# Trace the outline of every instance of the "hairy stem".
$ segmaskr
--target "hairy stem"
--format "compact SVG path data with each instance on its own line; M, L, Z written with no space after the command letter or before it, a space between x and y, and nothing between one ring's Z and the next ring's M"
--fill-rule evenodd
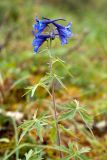
M55 85L53 77L53 73L52 62L51 49L51 38L50 40L50 65L49 63L50 70L50 74L52 78L52 100L54 112L54 118L56 126L57 138L57 145L60 146L61 146L61 140L59 128L58 124L57 115L56 101L55 98ZM60 159L63 157L62 154L61 150L60 153Z

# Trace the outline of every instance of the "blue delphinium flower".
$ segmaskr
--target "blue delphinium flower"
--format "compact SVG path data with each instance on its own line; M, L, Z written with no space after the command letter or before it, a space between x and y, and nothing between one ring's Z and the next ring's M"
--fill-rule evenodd
M58 34L61 41L62 46L63 45L68 43L68 38L72 37L72 33L70 29L71 28L71 24L70 22L67 26L63 26L57 23L52 23L56 26L56 30Z
M37 16L36 18L36 24L33 25L33 28L38 31L36 35L36 36L40 34L41 34L42 30L43 32L47 26L52 23L52 24L56 21L63 20L65 19L57 19L53 20L47 19L39 20Z
M37 17L36 19L36 24L33 25L34 30L33 29L33 34L35 38L34 39L32 43L32 44L34 47L34 52L38 53L37 52L38 50L43 43L49 39L53 39L51 40L55 39L56 36L59 36L60 40L62 45L67 44L68 38L70 38L72 35L72 33L70 29L71 27L71 23L70 23L66 26L64 26L56 22L56 21L63 20L65 19L57 19L53 20L46 18L41 19L43 20L39 20ZM49 34L42 34L42 33L47 26L49 26L49 24L52 24L54 28L53 27L51 32L49 32ZM36 31L37 29L37 32L34 31Z
M56 27L56 31L59 36L59 37L61 41L62 46L63 45L68 43L67 42L68 38L72 37L72 33L70 29L72 24L70 23L66 26L64 26L60 24L59 24L54 21L54 22L51 23ZM44 18L44 19L49 20L48 18Z
M40 35L36 36L35 34L35 37L32 43L32 44L34 47L34 52L36 52L37 54L38 50L43 43L49 39L53 39L52 40L55 38L55 34L53 33L52 33L48 35L43 34L45 35Z

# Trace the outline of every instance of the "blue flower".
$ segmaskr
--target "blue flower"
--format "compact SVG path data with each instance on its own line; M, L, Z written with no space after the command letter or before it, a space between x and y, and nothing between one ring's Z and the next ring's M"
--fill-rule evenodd
M65 20L63 19L58 19L52 20L45 18L43 20L39 20L37 16L36 18L36 24L33 25L34 30L37 30L38 31L36 35L37 37L43 30L44 32L44 30L48 25L52 23L52 24L56 21L61 20Z
M38 50L43 43L49 39L53 39L51 40L55 39L56 36L59 36L62 45L67 44L68 38L70 38L72 35L72 33L70 29L71 27L71 23L70 23L66 26L64 26L60 24L59 24L55 21L63 20L65 19L57 19L53 20L46 18L41 19L43 20L39 20L37 17L36 19L36 24L33 25L34 30L33 29L33 34L35 38L34 39L32 43L32 44L34 47L34 52L38 53L37 52ZM49 34L42 34L42 33L47 26L49 26L49 24L52 24L53 26L52 30L50 27L51 31L51 33L49 30ZM36 31L37 29L37 32L34 31Z
M68 37L69 39L72 35L72 33L70 29L71 27L71 23L70 23L66 26L64 26L54 22L53 24L56 26L56 30L58 34L61 41L62 46L63 45L68 43Z
M68 43L68 37L69 39L72 35L72 33L70 29L72 24L70 23L66 26L64 26L60 24L59 24L54 21L54 22L51 23L56 27L56 31L59 36L59 37L61 41L62 46L63 45ZM45 18L43 19L49 20L51 19ZM63 20L65 19L61 19L59 20Z
M53 40L55 37L56 36L52 33L53 34L47 35L43 34L45 35L40 35L36 36L35 34L35 37L32 43L32 44L34 47L34 52L38 53L37 52L38 50L42 44L50 38Z

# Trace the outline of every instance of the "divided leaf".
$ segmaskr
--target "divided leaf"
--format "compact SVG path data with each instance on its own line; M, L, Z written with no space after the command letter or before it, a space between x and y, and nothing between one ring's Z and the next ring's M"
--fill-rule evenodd
M73 118L75 117L76 111L77 110L72 110L74 109L70 110L60 116L59 120L74 119Z
M55 74L54 73L54 78L58 81L63 88L67 89L65 85L63 83L61 79L64 78L59 76Z
M64 113L62 114L61 115L60 117L59 115L59 120L73 119L75 116L77 111L76 107L76 103L71 103L70 101L70 103L62 105L59 106L59 107L64 109Z
M24 123L20 125L19 128L21 128L23 130L21 135L19 141L20 142L27 132L31 131L32 129L36 129L37 130L37 134L42 142L43 140L42 134L43 126L47 125L46 121L45 120L46 117L45 116L43 120L43 117L38 119L37 119L35 116L33 120L27 120L23 122Z
M40 79L38 83L33 86L31 86L26 88L28 91L23 95L29 94L27 93L31 92L31 97L33 97L35 92L36 91L38 87L43 87L49 94L50 96L51 94L49 90L49 86L51 79L49 75L46 76Z
M33 150L32 149L27 152L29 153L25 153L25 156L26 160L42 160L42 150L39 149L38 151L38 147L37 149Z
M68 68L67 67L66 63L64 62L66 61L64 61L58 57L54 59L53 58L52 65L53 65L58 62L65 70L67 74L68 73L69 76L73 77Z
M86 111L81 108L79 111L79 113L84 122L88 125L91 123L92 123L92 118Z

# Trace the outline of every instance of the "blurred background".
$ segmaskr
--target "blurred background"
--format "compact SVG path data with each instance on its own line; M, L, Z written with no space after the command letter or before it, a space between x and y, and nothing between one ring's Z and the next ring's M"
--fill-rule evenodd
M46 47L46 43L39 49L44 52L33 55L32 39L33 41L32 30L32 26L35 22L35 17L47 17L52 19L59 18L63 18L67 20L67 24L70 20L72 23L72 31L74 35L67 45L61 47L58 39L52 45L54 53L66 62L67 62L67 68L74 77L70 77L66 71L59 65L57 65L58 69L58 74L64 76L64 82L68 89L68 93L58 85L56 85L56 92L57 102L65 102L70 99L74 98L80 101L80 103L85 105L94 118L93 127L93 131L96 137L96 141L92 140L89 136L81 131L76 134L79 139L79 143L83 146L89 146L93 150L89 153L89 157L94 160L107 160L107 85L107 0L65 0L4 0L0 2L0 154L1 159L7 151L14 149L15 129L10 117L14 117L16 119L16 123L19 124L22 120L31 118L36 108L39 107L40 111L44 110L46 104L42 100L48 98L47 92L46 94L44 90L39 89L36 95L32 98L28 95L23 96L26 91L25 88L36 83L48 70L48 60L46 51L43 51ZM81 122L77 118L76 122L81 126ZM71 140L70 138L65 136L66 141ZM69 122L67 125L72 126L73 124ZM30 135L29 141L32 136Z

